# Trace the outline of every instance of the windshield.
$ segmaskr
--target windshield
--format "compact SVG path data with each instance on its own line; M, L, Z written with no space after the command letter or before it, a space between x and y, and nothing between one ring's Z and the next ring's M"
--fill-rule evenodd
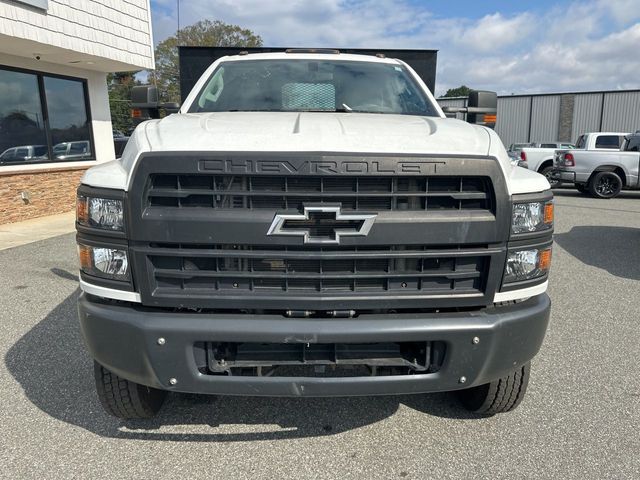
M310 60L293 59L289 60L250 60L220 63L190 108L190 112L253 111L280 111L284 112L299 111L388 113L430 116L439 116L436 109L409 73L403 66L383 63L327 60Z

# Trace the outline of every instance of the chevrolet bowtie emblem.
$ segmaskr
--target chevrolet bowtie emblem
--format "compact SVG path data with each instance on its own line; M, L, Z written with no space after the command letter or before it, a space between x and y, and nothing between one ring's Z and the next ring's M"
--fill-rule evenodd
M377 215L373 214L343 213L340 205L332 205L325 204L316 206L305 205L303 214L276 214L270 227L267 235L303 236L305 244L339 244L341 237L350 236L366 236L369 232Z

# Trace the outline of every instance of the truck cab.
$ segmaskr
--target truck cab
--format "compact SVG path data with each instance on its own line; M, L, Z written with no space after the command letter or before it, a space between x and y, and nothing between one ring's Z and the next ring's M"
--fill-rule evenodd
M457 390L465 408L483 415L513 410L522 400L529 379L530 363L542 344L550 314L547 290L553 234L553 198L545 176L512 166L501 140L485 123L495 122L495 94L476 92L468 110L475 124L447 118L422 80L407 64L397 59L319 51L280 52L221 57L206 70L176 114L143 122L136 128L120 159L88 170L78 190L77 224L80 264L79 316L85 343L93 359L98 396L105 410L120 418L147 418L157 413L167 392L272 396L326 396L404 394ZM149 88L144 105L153 107L156 94Z
M627 134L619 132L595 132L593 133L587 133L580 135L576 141L575 148L582 150L592 150L619 151L624 141Z

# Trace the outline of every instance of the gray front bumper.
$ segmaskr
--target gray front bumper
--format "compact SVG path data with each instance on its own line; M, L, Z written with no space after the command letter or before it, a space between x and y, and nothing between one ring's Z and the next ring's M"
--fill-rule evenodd
M542 344L550 314L550 299L545 293L521 303L460 313L440 313L365 315L350 319L312 319L286 318L276 315L255 315L180 313L142 307L124 303L105 303L83 293L79 299L79 314L82 332L88 349L97 362L122 377L138 383L166 390L197 393L264 396L336 396L400 394L455 390L483 384L501 377L533 358ZM286 343L359 343L423 341L441 341L446 343L447 349L443 365L437 373L409 375L353 377L261 377L204 375L197 370L193 352L194 343L204 341ZM170 377L177 380L176 385L169 385ZM159 337L166 339L162 346L157 341ZM475 336L481 340L477 344L472 341ZM460 377L466 377L466 382L460 384Z

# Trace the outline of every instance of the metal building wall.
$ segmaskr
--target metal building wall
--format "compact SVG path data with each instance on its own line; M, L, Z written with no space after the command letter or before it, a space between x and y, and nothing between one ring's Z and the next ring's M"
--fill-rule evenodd
M498 97L498 106L496 131L507 148L510 144L543 141L556 141L559 137L562 94L543 94L541 95L509 96ZM632 91L617 91L574 93L564 94L573 97L573 113L571 107L562 114L572 116L571 125L565 119L566 131L571 127L571 139L574 143L580 135L587 132L609 131L634 132L640 129L640 90ZM465 99L459 98L437 99L441 106L465 106ZM464 118L459 113L457 118Z
M602 131L628 132L632 133L640 129L640 92L611 92L605 94L602 119Z
M467 103L468 97L450 97L448 98L441 98L437 99L438 104L442 107L465 107ZM465 119L465 113L456 113L455 118L463 120Z
M572 143L576 141L578 137L584 133L599 131L600 127L603 93L586 93L584 94L578 94L575 96L573 117L572 136L571 135Z
M528 142L529 128L529 122L531 110L531 96L524 97L499 97L497 108L497 121L495 129L502 141L504 145L508 148L511 143Z
M532 96L532 108L529 141L534 142L556 141L558 138L560 114L560 95L551 95L547 96Z

